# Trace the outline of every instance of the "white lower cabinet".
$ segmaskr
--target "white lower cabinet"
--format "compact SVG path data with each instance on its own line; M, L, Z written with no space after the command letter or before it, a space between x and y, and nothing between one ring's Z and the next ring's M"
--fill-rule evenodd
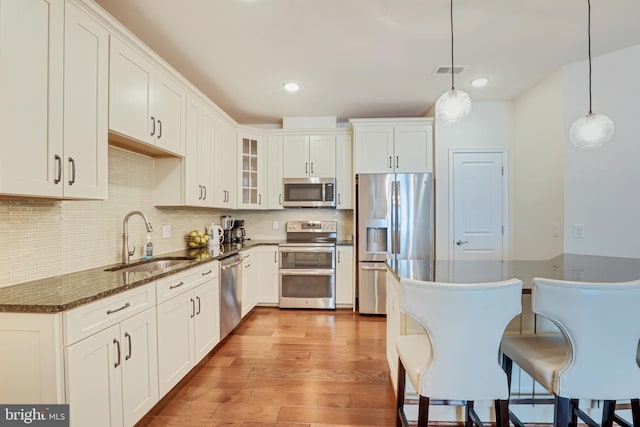
M258 260L258 256L256 251L257 247L241 252L242 262L242 302L241 317L244 318L255 306L257 302L258 286L258 270L256 265Z
M336 249L336 305L345 307L346 306L353 307L354 291L353 293L354 275L354 266L353 247L339 245Z
M258 246L258 263L257 261L258 270L257 277L259 278L258 289L259 294L257 302L262 305L267 305L269 306L278 305L279 301L279 294L278 255L278 245Z
M160 398L175 386L219 341L219 284L218 263L214 262L203 268L195 269L161 279L157 281L158 302L157 311L158 335L158 385Z
M66 341L71 341L75 331L90 330L90 324L102 323L106 327L65 347L66 392L67 401L70 405L70 418L72 426L131 426L158 402L156 312L150 297L147 303L138 303L141 295L155 295L151 293L134 290L117 296L111 305L104 303L107 299L81 307L77 312L64 318L67 322L76 324L67 326ZM113 314L119 315L123 318L114 324L95 317L99 312L106 320ZM134 314L139 308L137 307L151 306L140 313ZM114 307L126 300L121 311ZM127 300L127 294L131 295L131 299ZM89 328L82 328L83 323Z
M120 323L87 338L67 348L66 354L67 368L67 396L70 403L70 418L73 426L132 426L158 401L155 309L151 308Z

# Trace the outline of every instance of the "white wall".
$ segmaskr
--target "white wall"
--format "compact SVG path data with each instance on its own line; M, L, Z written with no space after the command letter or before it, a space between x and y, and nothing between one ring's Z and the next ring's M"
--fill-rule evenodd
M435 120L434 140L435 146L434 154L435 158L435 219L436 223L435 240L435 253L436 259L446 259L449 255L449 191L449 149L454 148L504 148L510 146L512 139L512 105L508 102L473 102L472 113L461 122L454 125L444 126Z
M635 80L640 74L640 45L593 58L593 111L607 114L614 122L616 131L609 145L597 150L580 150L571 145L568 139L568 131L573 121L588 112L588 67L586 61L565 66L563 72L565 91L564 133L565 161L565 216L564 250L569 253L631 257L640 257L640 166L640 109L637 104L640 97L640 87ZM572 224L585 224L585 236L582 240L573 238Z
M512 229L513 246L512 257L520 259L548 259L563 252L564 178L564 127L563 72L559 70L531 88L514 100L513 107L514 142L511 150L512 160L510 168L513 185L512 212ZM557 228L552 227L555 222Z

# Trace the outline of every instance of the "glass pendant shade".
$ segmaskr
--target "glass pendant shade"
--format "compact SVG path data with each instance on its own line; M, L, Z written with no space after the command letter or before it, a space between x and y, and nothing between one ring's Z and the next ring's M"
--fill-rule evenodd
M570 140L577 148L588 149L599 148L611 140L614 133L614 125L611 119L607 116L603 114L595 114L591 113L577 119L571 127L569 133Z
M442 94L437 101L435 108L436 116L446 125L458 122L459 121L470 113L472 106L470 96L465 92L457 89L453 89Z

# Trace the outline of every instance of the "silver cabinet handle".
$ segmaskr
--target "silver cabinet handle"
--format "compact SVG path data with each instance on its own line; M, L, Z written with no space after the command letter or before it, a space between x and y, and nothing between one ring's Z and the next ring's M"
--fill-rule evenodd
M207 187L205 186L203 186L204 192L203 200L206 200L207 196Z
M390 170L392 167L392 156L389 156L389 166L388 166Z
M314 162L311 162L311 174L314 174Z
M132 354L132 349L131 336L128 332L124 334L125 338L127 338L128 344L128 353L126 357L125 356L125 361L130 359Z
M308 162L305 162L305 174L308 174Z
M62 167L61 161L61 157L59 155L55 155L54 158L56 162L57 171L57 175L55 179L54 180L54 184L56 184L60 183L61 179Z
M171 290L179 287L185 284L184 283L182 280L181 282L176 285L172 285L168 288Z
M117 368L121 363L121 350L119 341L116 339L114 339L113 342L117 347L117 360L114 364L114 368Z
M341 263L341 253L342 252L338 251L337 256L337 262L340 263Z
M190 299L192 306L192 313L190 317L191 318L195 317L195 302L193 298Z
M156 131L156 120L154 116L151 116L152 126L152 130L150 135L153 136L155 135Z
M456 241L456 245L461 246L461 245L469 243L469 241L465 241L460 240Z
M199 315L201 312L201 300L199 296L196 297L198 306L197 310L196 315Z
M396 156L396 169L399 168L399 156Z
M278 252L276 250L274 253L274 263L278 264L277 263L277 256Z
M262 201L262 199L261 194L258 194L258 198L259 202L258 200L258 205L261 205Z
M338 205L341 205L341 193L338 193L337 201Z
M156 138L160 139L162 135L162 124L161 120L158 119L157 122L158 120L159 130L158 137Z
M212 273L214 271L210 270L209 271L201 273L202 276L205 276Z
M279 197L279 206L282 206L282 195L280 192Z
M70 164L71 170L71 177L68 182L69 185L73 185L75 182L76 169L75 165L75 161L72 157L68 157L68 160Z
M199 195L198 200L202 200L202 185L198 184L199 190Z
M127 308L131 305L130 304L128 301L126 304L119 308L112 310L111 309L106 312L107 316L108 315L118 312Z

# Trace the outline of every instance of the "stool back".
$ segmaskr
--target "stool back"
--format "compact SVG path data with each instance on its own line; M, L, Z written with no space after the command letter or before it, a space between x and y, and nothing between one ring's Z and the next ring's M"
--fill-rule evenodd
M431 364L423 370L421 394L435 399L478 400L508 399L509 395L506 376L499 363L499 346L506 326L521 310L522 281L515 279L499 282L467 284L454 284L401 279L401 310L421 324L427 331L432 353Z
M549 319L559 327L570 347L570 356L566 364L558 373L557 379L554 383L556 396L564 397L604 400L619 400L640 397L640 368L637 361L638 349L640 338L640 281L611 283L574 282L539 278L534 278L532 307L534 312Z

